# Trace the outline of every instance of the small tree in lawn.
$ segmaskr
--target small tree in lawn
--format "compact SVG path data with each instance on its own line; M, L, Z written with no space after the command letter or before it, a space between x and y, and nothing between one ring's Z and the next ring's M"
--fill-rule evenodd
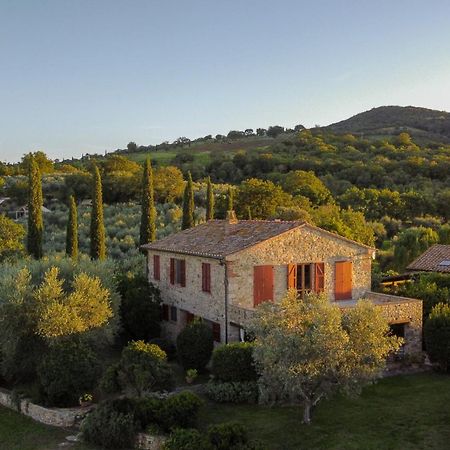
M69 203L69 214L67 226L66 243L66 254L70 257L74 259L78 258L78 239L77 208L74 196L70 196Z
M29 178L28 195L28 225L27 250L30 255L37 259L41 258L43 254L42 246L43 236L43 219L42 215L43 199L41 175L39 167L33 156L30 153L30 158L28 178Z
M154 200L154 190L153 173L150 158L147 158L144 168L142 183L142 195L141 206L142 210L141 214L140 237L140 244L143 245L152 242L156 239L156 212Z
M214 347L214 343L213 334L211 328L199 319L197 319L188 324L182 332L178 336L176 341L177 351L180 361L185 370L194 369L199 371L203 370L209 361Z
M188 180L185 187L183 199L183 207L182 226L182 230L190 228L194 226L194 209L195 207L194 202L194 198L192 177L190 172L188 172Z
M207 201L206 208L206 221L214 219L214 194L210 177L208 177L207 182L207 186L206 203Z
M94 167L94 183L92 197L91 223L90 230L90 255L92 259L98 259L103 260L106 256L105 231L103 209L102 184L101 177L98 167Z
M442 371L450 371L450 305L442 303L440 303L434 306L427 320L426 320L424 329L426 348L428 354L431 361L437 363Z
M260 399L264 402L301 402L303 406L303 422L310 423L312 410L322 399L339 391L346 393L358 393L364 384L379 376L385 366L386 358L390 352L396 351L401 346L401 339L389 335L389 326L375 306L368 301L359 301L356 307L344 311L332 304L323 296L311 295L298 302L296 290L290 290L282 301L277 304L266 302L257 309L255 317L250 326L250 330L256 335L254 356L259 374Z

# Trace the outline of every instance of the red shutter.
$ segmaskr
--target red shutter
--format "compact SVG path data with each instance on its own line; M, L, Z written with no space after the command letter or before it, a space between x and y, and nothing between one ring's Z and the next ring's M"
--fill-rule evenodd
M156 280L160 280L160 256L158 255L154 255L153 258L153 278Z
M317 263L314 265L315 269L315 277L314 290L316 293L320 293L324 291L324 263Z
M168 321L169 319L169 306L166 304L162 304L162 318L164 321Z
M265 265L267 266L254 266L254 306L258 305L264 301L273 301L274 281L273 270L273 266Z
M195 319L195 315L189 312L187 312L186 315L186 323L188 324L194 320Z
M170 282L171 284L175 284L175 260L174 258L170 258Z
M219 323L213 323L212 326L213 338L215 342L221 342L221 338L220 325Z
M211 292L210 270L210 264L206 263L202 263L202 291L207 292Z
M186 285L186 261L184 260L180 260L180 266L179 264L180 274L180 285L183 287L187 286Z
M352 298L352 261L340 261L335 263L335 300L346 300Z
M295 264L288 264L287 267L287 285L288 289L296 289L297 287L297 265Z

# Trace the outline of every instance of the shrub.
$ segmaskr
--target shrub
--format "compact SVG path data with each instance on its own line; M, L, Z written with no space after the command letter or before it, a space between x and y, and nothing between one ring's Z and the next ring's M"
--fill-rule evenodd
M442 371L450 371L450 305L439 303L432 310L427 321L426 320L424 330L426 347L430 360L437 363Z
M203 403L201 399L195 394L189 391L184 391L179 394L171 396L166 399L162 402L162 407L158 413L157 417L157 421L163 430L168 431L174 428L187 428L195 426L200 407Z
M212 400L219 403L256 403L258 399L258 387L256 381L250 381L246 382L231 382L223 383L209 382L206 386L206 395Z
M172 386L172 371L166 360L166 353L154 344L149 344L142 341L132 341L123 349L119 363L107 369L101 383L102 388L108 392L113 392L119 389L125 390L130 388L139 398L146 391L154 391L168 389Z
M131 272L127 272L120 277L119 286L119 291L121 295L121 299L120 314L122 326L122 337L125 343L131 340L143 340L147 341L160 335L160 294L159 289L150 284L144 274L134 274Z
M257 379L257 375L252 355L254 345L251 343L244 342L240 343L233 343L220 346L215 349L212 356L212 372L216 380L223 382L253 381Z
M42 361L39 365L37 370L38 380L44 401L48 404L56 406L72 406L76 404L81 394L92 391L96 383L97 378L99 374L99 367L96 356L90 347L78 339L70 338L72 339L64 339L55 344L51 345L48 351L43 357Z
M215 425L208 427L208 437L214 449L221 450L228 450L236 448L240 449L249 442L247 430L244 426L236 422L229 422Z
M84 439L88 442L106 448L118 449L127 448L133 448L137 429L134 413L131 405L124 402L119 403L116 399L114 402L108 401L101 404L92 412L86 417L82 423L81 429ZM128 413L120 410L126 410L131 409Z
M180 361L185 370L192 369L203 370L209 361L214 347L213 336L212 329L200 320L195 320L186 326L184 330L177 336L177 350Z
M149 341L149 343L157 345L165 352L169 361L174 359L176 355L176 349L174 344L168 340L163 338L154 338Z
M177 429L172 432L169 438L164 445L164 450L213 450L212 446L209 442L206 436L203 436L198 430L192 429Z

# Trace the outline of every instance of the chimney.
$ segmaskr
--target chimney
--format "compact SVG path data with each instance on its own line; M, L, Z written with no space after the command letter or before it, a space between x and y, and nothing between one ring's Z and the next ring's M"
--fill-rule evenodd
M237 220L236 214L234 210L228 210L226 220L228 224L237 224L238 222L238 218Z

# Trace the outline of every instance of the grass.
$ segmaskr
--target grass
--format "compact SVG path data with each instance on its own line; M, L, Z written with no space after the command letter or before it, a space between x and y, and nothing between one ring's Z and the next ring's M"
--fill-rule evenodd
M240 422L247 426L252 437L263 441L269 450L298 450L302 449L351 450L379 450L448 449L450 440L450 376L435 374L422 374L418 375L402 376L384 379L375 385L366 388L360 398L352 399L338 397L320 404L315 411L312 424L308 426L301 424L301 409L293 407L276 407L272 408L249 405L224 405L208 403L201 412L201 425L203 429L210 424L231 420Z
M0 407L0 449L9 450L56 450L59 444L65 441L66 436L75 434L76 432L59 428L47 426L39 423L14 411ZM72 450L93 450L93 448L80 443L70 447Z
M225 405L208 403L202 408L200 416L200 426L203 430L210 424L228 421L237 421L247 426L252 437L261 440L269 450L301 450L305 449L342 450L393 450L448 449L450 440L450 376L434 374L420 374L382 379L378 384L366 388L361 397L354 399L338 397L321 403L315 412L312 424L308 426L301 424L301 409L296 407L276 407L272 408L253 405ZM72 431L43 425L10 410L0 407L0 449L17 450L56 450L58 446ZM72 450L94 450L83 444L77 444Z

